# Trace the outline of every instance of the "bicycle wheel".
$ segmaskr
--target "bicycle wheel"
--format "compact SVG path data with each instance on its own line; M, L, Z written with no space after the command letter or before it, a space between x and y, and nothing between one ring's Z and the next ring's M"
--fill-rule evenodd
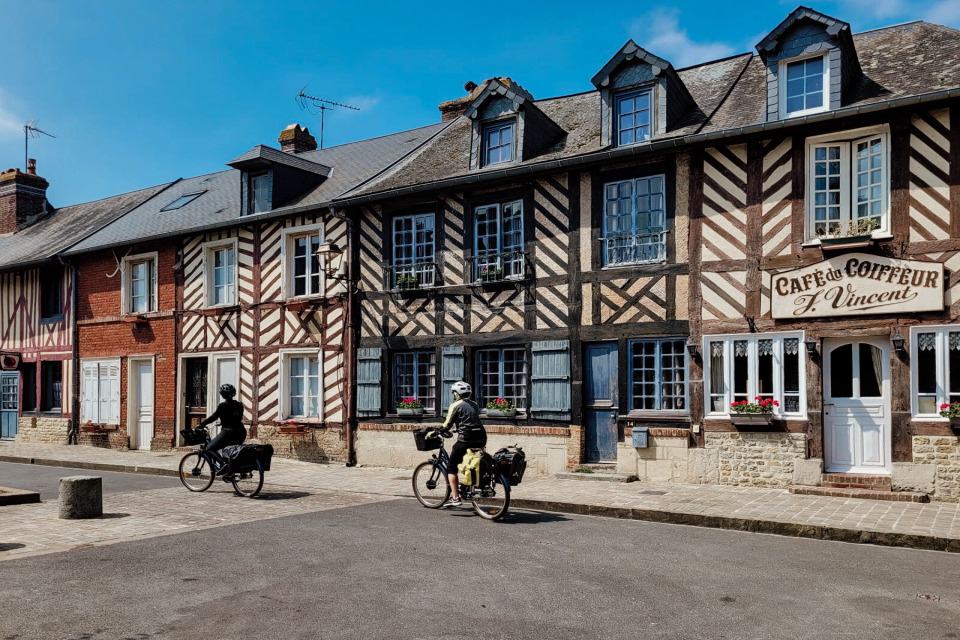
M179 476L181 481L186 488L193 492L201 492L207 490L212 484L214 480L214 470L209 460L196 451L194 451L185 455L181 460L179 466Z
M419 502L425 507L435 509L441 507L448 498L451 490L447 476L431 461L427 461L420 464L413 473L412 482L414 493Z
M264 476L261 464L257 460L257 467L253 470L231 475L231 482L237 495L247 497L255 497L262 490Z
M501 475L499 479L499 488L497 482L492 482L490 488L484 491L490 494L485 496L480 494L475 494L471 501L475 512L481 517L488 520L498 520L506 514L509 508L510 500L510 490L509 483L505 475Z

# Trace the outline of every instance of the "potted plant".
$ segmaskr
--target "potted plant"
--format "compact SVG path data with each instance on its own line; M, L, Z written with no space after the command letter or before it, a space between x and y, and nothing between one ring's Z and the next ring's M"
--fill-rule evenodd
M820 240L822 249L826 250L831 249L850 248L868 246L873 243L872 232L878 228L878 224L873 218L864 218L856 221L851 221L846 224L840 224L830 227L830 230L818 229L816 234Z
M289 311L296 312L302 311L306 309L310 303L308 300L302 299L293 299L286 302L286 307Z
M416 275L398 275L396 280L398 289L404 290L415 289L418 285L418 279Z
M280 423L279 432L282 434L287 434L300 433L305 432L304 426L299 424L294 420L290 419L291 420L284 421Z
M941 411L940 412L941 417L944 417L949 419L951 427L955 429L955 430L960 429L960 400L949 404L942 404L940 407Z
M500 280L502 276L502 270L500 267L490 266L485 266L480 268L480 280L485 281L493 281Z
M767 425L771 423L774 417L774 409L779 406L779 402L772 399L765 399L758 396L752 403L745 400L731 403L731 409L730 420L732 424L739 426L754 426Z
M424 408L421 402L414 397L402 399L396 403L396 407L398 415L403 416L422 416L424 412Z
M515 417L517 410L515 406L508 400L502 398L498 398L491 401L486 404L486 413L487 417L501 417L510 418Z
M91 420L87 420L86 423L80 426L80 431L86 433L97 433L102 431L102 426L98 424L93 424Z

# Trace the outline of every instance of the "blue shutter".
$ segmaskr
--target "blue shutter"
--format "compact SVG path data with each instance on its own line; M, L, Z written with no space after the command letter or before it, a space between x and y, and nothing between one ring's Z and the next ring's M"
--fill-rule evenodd
M444 413L452 402L452 384L463 379L464 375L464 355L462 346L444 346L442 352L441 370L442 374L441 409Z
M241 172L241 215L246 215L251 212L251 208L249 204L249 174L246 172Z
M569 420L571 399L569 341L541 341L532 343L531 394L531 413L534 418L553 420Z
M381 348L360 348L358 352L357 387L357 409L359 417L377 417L381 415Z
M266 178L267 200L267 211L273 210L273 169L270 169L267 173Z

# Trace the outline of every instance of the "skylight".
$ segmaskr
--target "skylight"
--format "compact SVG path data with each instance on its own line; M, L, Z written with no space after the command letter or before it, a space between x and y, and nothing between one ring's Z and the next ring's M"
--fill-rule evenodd
M169 211L178 209L188 204L206 192L204 191L182 195L161 209L161 211Z

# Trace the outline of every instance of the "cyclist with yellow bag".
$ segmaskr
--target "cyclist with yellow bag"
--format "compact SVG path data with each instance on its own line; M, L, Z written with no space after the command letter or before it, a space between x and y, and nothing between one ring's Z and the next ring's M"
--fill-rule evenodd
M459 435L458 441L452 446L447 467L449 482L451 489L451 497L443 506L450 507L460 506L462 502L460 496L457 472L459 466L468 450L481 448L486 445L487 437L485 430L480 420L480 410L477 404L471 400L473 390L469 384L463 381L457 381L452 386L452 391L455 401L450 405L446 419L443 425L444 429L456 428Z

